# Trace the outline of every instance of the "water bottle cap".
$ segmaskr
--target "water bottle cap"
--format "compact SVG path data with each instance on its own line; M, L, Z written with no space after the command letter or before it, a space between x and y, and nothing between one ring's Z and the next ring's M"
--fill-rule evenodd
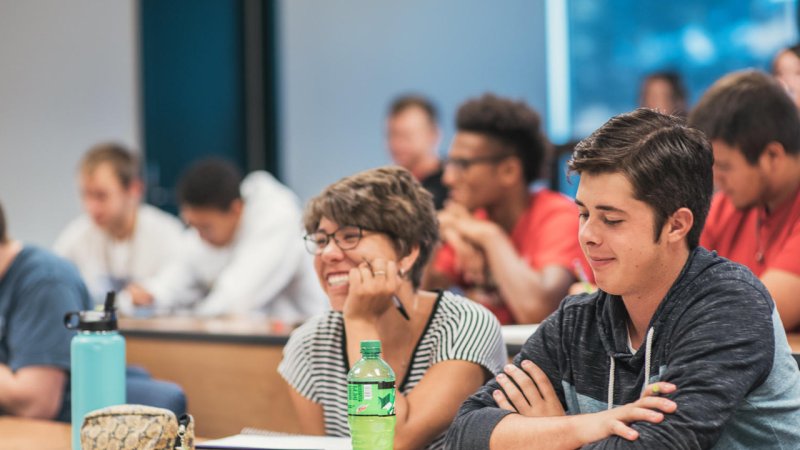
M114 298L115 294L113 291L108 293L104 307L104 310L77 311L67 313L64 318L65 328L83 331L114 331L118 329L117 320L114 305Z
M65 319L65 324L68 329L75 329L81 331L114 331L118 329L116 314L109 315L104 311L93 311L83 311L68 313Z
M381 344L379 340L365 340L360 343L361 354L380 354L381 350Z

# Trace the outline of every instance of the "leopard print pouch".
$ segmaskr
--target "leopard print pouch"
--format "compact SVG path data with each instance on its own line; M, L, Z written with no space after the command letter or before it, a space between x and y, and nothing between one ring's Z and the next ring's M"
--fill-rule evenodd
M140 405L117 405L93 411L86 415L81 430L81 450L105 450L109 449L122 450L194 450L194 422L192 416L186 414L177 419L174 413L166 409Z

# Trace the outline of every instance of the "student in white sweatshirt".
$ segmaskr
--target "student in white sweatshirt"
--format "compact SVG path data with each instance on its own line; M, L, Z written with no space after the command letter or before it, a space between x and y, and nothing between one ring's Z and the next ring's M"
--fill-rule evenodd
M242 181L237 169L227 162L209 158L190 167L179 182L178 193L182 218L192 228L184 235L180 257L156 278L141 285L133 285L127 290L136 306L154 305L158 311L186 310L201 316L238 315L257 313L290 323L298 323L326 309L326 299L316 280L311 260L303 247L299 201L293 193L264 171L253 172Z
M54 245L54 251L77 266L94 302L100 304L109 290L119 291L130 283L140 283L153 276L163 269L177 251L179 242L184 228L177 218L152 206L141 203L143 188L138 157L135 153L116 143L102 143L91 148L81 160L78 181L84 214L73 220L61 233Z

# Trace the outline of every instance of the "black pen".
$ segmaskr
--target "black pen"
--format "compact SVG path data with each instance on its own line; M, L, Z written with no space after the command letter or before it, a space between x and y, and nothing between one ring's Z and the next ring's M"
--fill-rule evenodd
M392 294L392 299L395 306L398 311L403 316L405 320L409 321L410 318L402 303L399 298L396 294ZM372 271L372 267L370 263L367 259L363 258L363 260L367 265L371 272ZM373 274L374 276L374 271Z
M409 322L410 318L402 303L397 295L393 294L392 297L394 303L397 309L404 318Z

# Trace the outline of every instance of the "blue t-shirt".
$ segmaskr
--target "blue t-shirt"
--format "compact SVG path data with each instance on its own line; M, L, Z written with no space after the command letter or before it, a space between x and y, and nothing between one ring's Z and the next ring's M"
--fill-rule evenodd
M8 365L13 372L28 366L51 366L61 368L70 373L70 342L74 332L66 329L64 323L64 316L66 312L90 309L90 299L86 288L76 268L70 263L40 248L25 246L12 262L5 274L0 279L0 364ZM68 421L70 413L70 384L68 376L64 387L63 404L56 420Z

